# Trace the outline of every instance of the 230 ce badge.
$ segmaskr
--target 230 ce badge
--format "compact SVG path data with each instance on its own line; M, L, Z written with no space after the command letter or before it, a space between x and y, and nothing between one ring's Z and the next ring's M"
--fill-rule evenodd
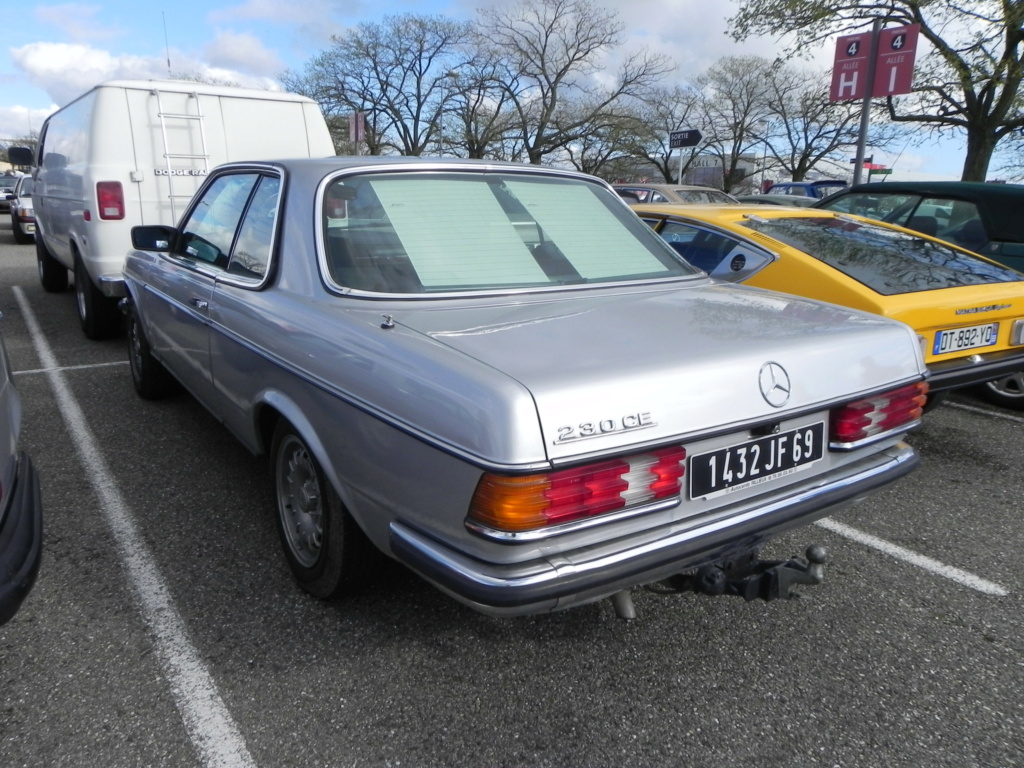
M605 436L616 433L648 428L656 426L649 412L638 412L629 414L616 418L611 418L571 425L560 426L557 430L558 436L552 443L557 444L592 438Z

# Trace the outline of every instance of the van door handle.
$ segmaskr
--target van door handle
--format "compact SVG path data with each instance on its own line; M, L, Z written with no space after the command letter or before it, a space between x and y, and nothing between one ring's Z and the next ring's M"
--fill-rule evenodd
M205 300L194 296L190 298L190 303L197 309L205 311L208 307L208 302Z

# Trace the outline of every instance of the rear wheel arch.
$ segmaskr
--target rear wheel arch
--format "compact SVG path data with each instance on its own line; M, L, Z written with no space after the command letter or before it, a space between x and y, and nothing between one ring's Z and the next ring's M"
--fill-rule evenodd
M275 503L275 518L284 553L295 578L306 591L322 599L332 600L347 596L366 584L372 576L381 557L338 493L336 482L328 475L331 465L318 456L309 437L316 431L303 431L279 413L279 418L269 419L262 426L274 425L269 456Z

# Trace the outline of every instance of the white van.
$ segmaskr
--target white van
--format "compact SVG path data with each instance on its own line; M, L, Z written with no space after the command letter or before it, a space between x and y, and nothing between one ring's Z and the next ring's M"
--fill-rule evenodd
M65 291L73 272L79 317L85 336L95 339L111 335L120 328L119 297L123 296L122 265L131 245L131 227L143 224L175 224L211 168L228 161L331 156L336 153L324 118L316 101L293 94L185 82L116 80L100 84L50 116L42 127L36 157L34 201L37 224L36 245L40 281L47 292Z

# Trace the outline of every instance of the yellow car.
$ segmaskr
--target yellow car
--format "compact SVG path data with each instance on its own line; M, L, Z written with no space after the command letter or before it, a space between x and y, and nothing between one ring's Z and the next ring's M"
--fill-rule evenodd
M1024 410L1024 399L1017 391L1024 367L1024 274L940 240L913 231L858 216L819 209L732 205L658 205L632 205L633 210L684 258L716 278L799 295L868 311L905 322L920 336L932 394L977 384L978 393L1002 406Z

